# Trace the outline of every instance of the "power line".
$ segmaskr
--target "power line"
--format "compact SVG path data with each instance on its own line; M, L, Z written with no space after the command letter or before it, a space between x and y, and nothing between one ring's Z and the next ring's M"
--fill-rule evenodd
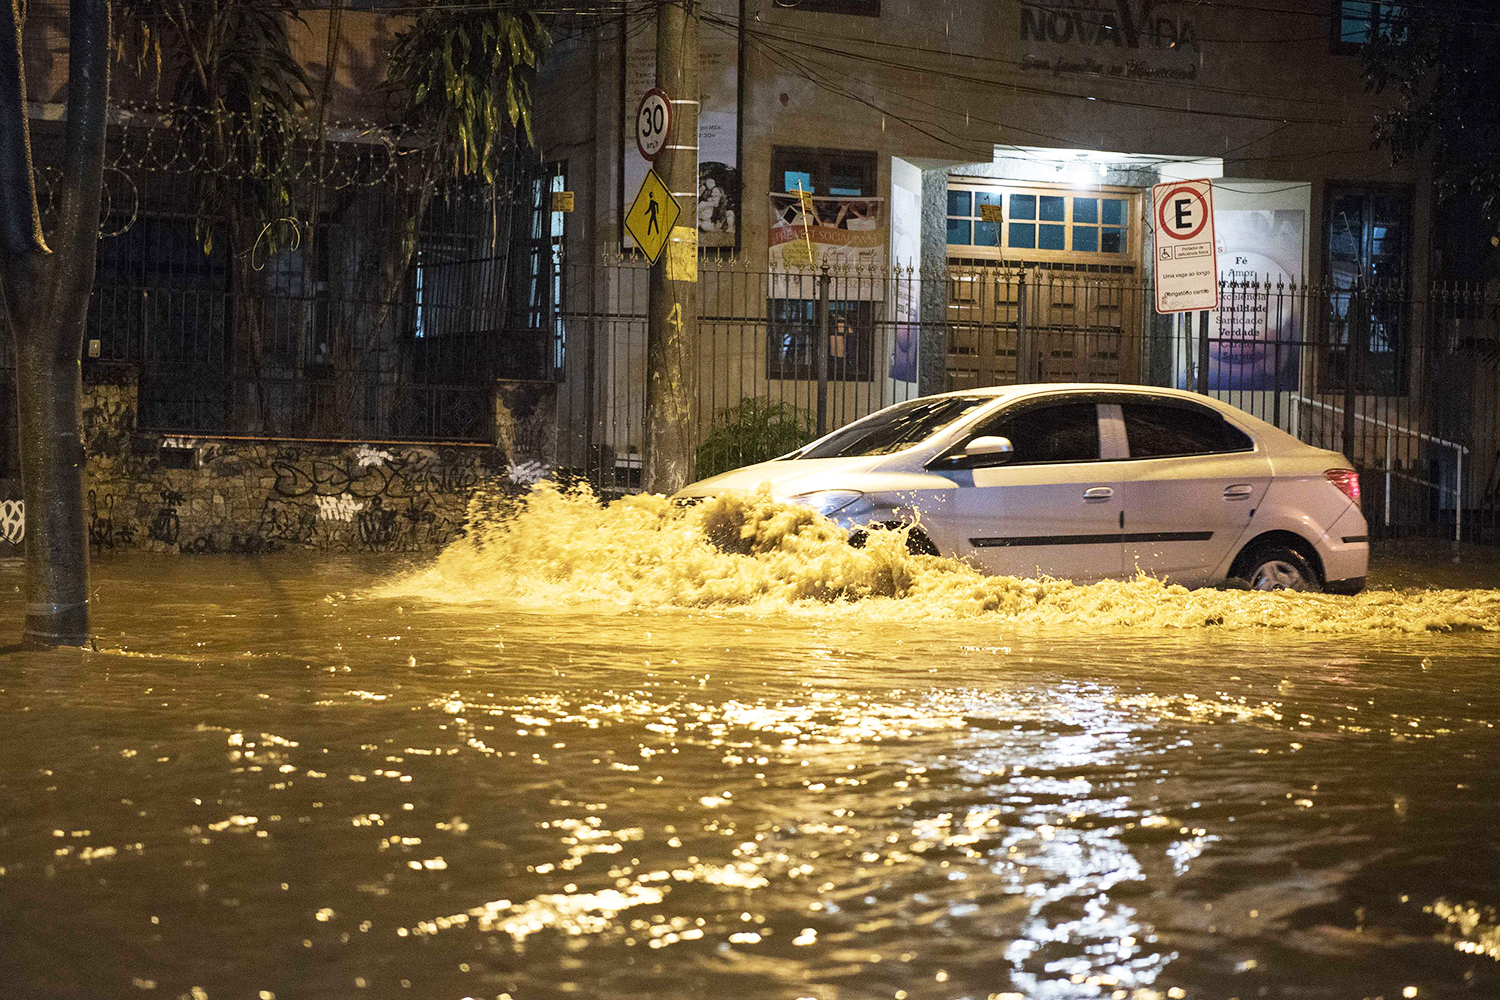
M920 123L828 81L789 54L763 41L758 47L777 65L789 65L801 77L830 92L864 105L913 129L943 144L972 155L976 149L974 138L962 135L934 120ZM1224 162L1251 162L1271 160L1292 161L1355 153L1364 150L1346 149L1322 150L1301 154L1270 155L1257 157L1198 157L1218 159ZM1068 145L1072 141L1059 136L998 122L986 122L1011 130ZM1237 152L1265 140L1297 122L1283 120L1276 129L1225 151ZM1005 146L1020 151L1020 146L992 141L978 140L979 148ZM895 93L849 74L841 74L847 78L888 93ZM1153 161L1145 161L1143 165L1180 162L1176 157L1162 157ZM960 141L943 138L923 125L942 131ZM722 23L712 23L712 27L724 33L731 33ZM911 96L902 94L903 99L919 104ZM938 105L927 105L936 110L944 110ZM756 34L747 30L747 37Z
M901 70L946 78L959 82L1048 98L1058 98L1185 115L1280 123L1293 123L1339 127L1368 127L1368 122L1355 122L1345 119L1301 117L1185 107L1122 98L1075 93L1018 83L991 79L953 71L917 66L810 42L793 42L803 48L847 59L853 59ZM704 17L720 26L736 22ZM747 37L761 34L755 29L745 27ZM786 41L779 36L771 36L778 41Z

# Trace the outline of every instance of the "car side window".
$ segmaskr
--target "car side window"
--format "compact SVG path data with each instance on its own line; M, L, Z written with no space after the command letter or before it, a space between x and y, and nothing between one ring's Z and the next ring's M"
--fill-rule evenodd
M1126 402L1121 405L1131 458L1160 458L1210 454L1253 450L1253 441L1217 414L1197 406Z
M1029 464L1098 461L1100 454L1098 413L1095 403L1071 403L1056 405L1031 407L1015 412L1002 413L979 430L975 436L999 435L1009 438L1014 448L1014 458L1010 464Z

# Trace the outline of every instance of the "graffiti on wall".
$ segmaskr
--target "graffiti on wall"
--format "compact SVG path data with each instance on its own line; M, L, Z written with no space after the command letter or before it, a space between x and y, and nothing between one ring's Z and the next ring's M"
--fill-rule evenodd
M13 499L0 501L0 540L15 545L23 544L25 533L25 507L24 500Z
M551 398L525 386L497 399L497 427L505 431L501 447L442 444L351 443L233 439L161 435L137 431L135 385L87 385L83 412L90 543L97 552L142 547L156 551L257 553L300 548L337 552L435 552L464 533L471 499L479 489L522 490L552 471L539 457L550 448ZM14 528L0 524L0 530L18 535L23 529L18 519Z

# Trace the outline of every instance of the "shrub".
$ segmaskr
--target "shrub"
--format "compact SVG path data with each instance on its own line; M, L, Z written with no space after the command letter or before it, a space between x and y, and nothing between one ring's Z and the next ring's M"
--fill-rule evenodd
M704 478L739 467L772 459L795 449L812 439L812 429L794 407L784 403L772 403L762 399L746 398L737 407L722 409L714 416L709 433L696 452L697 476Z

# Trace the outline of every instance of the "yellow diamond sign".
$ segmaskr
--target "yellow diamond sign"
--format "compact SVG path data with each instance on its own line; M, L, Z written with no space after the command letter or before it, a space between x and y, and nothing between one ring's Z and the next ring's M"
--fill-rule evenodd
M625 228L653 266L658 259L680 214L680 208L657 173L653 170L648 170L637 195L625 218Z

